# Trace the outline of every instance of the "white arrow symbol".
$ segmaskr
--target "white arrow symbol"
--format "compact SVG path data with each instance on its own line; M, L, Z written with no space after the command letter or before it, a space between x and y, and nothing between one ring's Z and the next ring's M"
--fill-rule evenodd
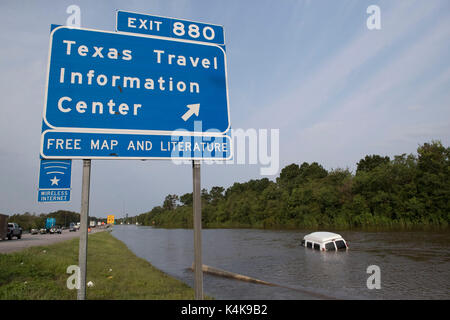
M190 104L185 107L188 107L189 109L182 117L183 120L186 121L194 114L197 116L199 115L200 104Z

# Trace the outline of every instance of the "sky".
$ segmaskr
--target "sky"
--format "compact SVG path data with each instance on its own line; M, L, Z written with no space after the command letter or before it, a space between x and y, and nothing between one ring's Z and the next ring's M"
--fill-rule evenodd
M60 209L80 211L82 160L74 160L72 166L72 200L67 203L45 204L37 202L40 138L48 56L50 24L66 24L68 6L75 4L81 8L81 27L111 31L115 30L115 13L118 9L216 24L224 26L227 51L229 102L233 129L279 130L279 170L268 176L262 174L262 159L255 164L201 165L202 189L217 186L228 187L234 183L263 178L275 179L283 167L292 163L318 162L327 169L348 168L354 171L358 161L367 154L393 155L415 153L419 144L440 139L445 146L450 146L450 2L446 0L401 0L379 1L352 0L214 1L202 0L168 1L22 1L2 0L0 4L0 36L2 47L0 56L0 213L46 213ZM93 160L91 175L90 215L98 217L136 215L161 205L166 195L192 192L192 170L190 165L176 165L166 160ZM366 23L370 15L366 11L371 4L380 7L381 30L368 30Z

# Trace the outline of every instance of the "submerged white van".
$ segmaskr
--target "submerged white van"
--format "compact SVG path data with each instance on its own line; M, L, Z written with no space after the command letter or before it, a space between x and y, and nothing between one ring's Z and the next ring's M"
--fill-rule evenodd
M322 251L328 251L347 250L348 246L346 242L341 235L335 233L327 232L315 232L304 236L304 238L301 243L302 246L312 249Z

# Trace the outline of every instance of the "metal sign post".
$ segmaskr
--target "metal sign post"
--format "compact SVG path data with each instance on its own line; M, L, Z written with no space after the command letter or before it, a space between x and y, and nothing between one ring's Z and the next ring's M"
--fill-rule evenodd
M192 162L193 168L193 217L194 239L194 280L195 300L203 300L203 283L202 260L202 243L201 234L202 230L201 205L201 190L200 167L200 161L195 160Z
M87 263L87 255L88 233L89 204L90 178L91 164L91 160L83 160L82 185L81 211L80 218L80 227L81 235L80 233L79 252L80 282L77 297L78 300L86 300L86 285Z

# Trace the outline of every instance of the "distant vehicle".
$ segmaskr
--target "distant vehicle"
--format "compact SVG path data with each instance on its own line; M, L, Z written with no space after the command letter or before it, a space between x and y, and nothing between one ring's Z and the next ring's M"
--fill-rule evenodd
M74 223L70 223L69 231L72 232L72 231L75 232L77 231L76 224Z
M47 230L51 233L50 231L52 227L54 227L56 224L56 219L54 218L47 218L46 220L45 229Z
M90 227L92 228L96 226L96 224L94 220L91 220L90 223Z
M8 230L7 237L9 241L10 239L11 241L12 237L17 237L17 239L21 239L22 233L22 229L18 224L14 223L8 223Z
M41 228L39 231L40 234L46 234L47 232L48 231L44 228Z
M53 234L57 233L60 234L62 233L62 228L59 226L54 226L50 228L50 233Z
M315 232L304 236L304 238L301 243L302 246L312 249L322 251L328 251L347 250L348 246L346 242L341 235L335 233L327 232Z
M33 236L34 235L39 233L39 230L34 228L33 229L32 228L30 232Z
M8 220L8 216L3 214L0 214L0 240L3 240L7 238L8 229L8 225L7 220Z

